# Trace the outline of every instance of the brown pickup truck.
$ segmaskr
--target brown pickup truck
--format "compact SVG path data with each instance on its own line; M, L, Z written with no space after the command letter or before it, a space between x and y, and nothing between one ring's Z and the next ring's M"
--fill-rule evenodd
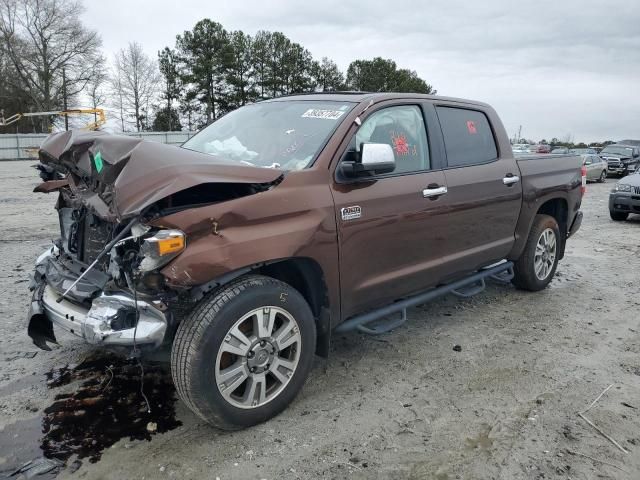
M514 158L505 130L494 110L484 103L442 97L404 94L337 93L290 96L245 106L217 120L179 148L101 133L62 132L49 137L40 149L41 169L46 180L35 191L57 192L61 236L38 258L31 284L32 296L28 333L41 349L56 341L53 325L97 345L146 351L170 346L172 374L180 396L195 413L219 428L236 429L264 421L284 409L302 387L315 355L327 356L332 331L358 330L374 335L400 326L407 308L448 293L466 297L480 292L489 279L533 291L542 289L551 281L568 239L581 225L585 175L579 156L553 155Z

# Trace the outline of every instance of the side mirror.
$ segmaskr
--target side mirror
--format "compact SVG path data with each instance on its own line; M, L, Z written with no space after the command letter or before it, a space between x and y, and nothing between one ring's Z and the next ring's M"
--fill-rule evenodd
M379 174L389 173L395 171L395 158L392 147L388 144L378 143L362 143L359 154L354 161L343 161L341 164L341 170L345 177L351 178L364 177Z

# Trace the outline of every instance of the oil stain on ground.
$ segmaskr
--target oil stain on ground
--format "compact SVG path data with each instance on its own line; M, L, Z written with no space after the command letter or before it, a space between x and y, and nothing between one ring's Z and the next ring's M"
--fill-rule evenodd
M79 382L78 386L70 392L56 395L52 404L44 410L39 435L31 435L31 439L41 437L36 443L39 447L40 453L44 458L58 460L65 463L73 457L72 465L66 466L77 469L83 458L93 463L100 459L102 451L124 438L132 440L151 440L152 435L169 431L182 424L175 417L175 391L169 372L164 364L144 364L144 384L141 384L141 369L136 360L128 360L112 354L91 357L78 365L59 368L47 373L47 385L51 388L59 388L72 383ZM19 469L24 461L34 459L19 455L21 463L14 468ZM38 418L28 423L31 428L38 423ZM7 472L5 463L2 470ZM32 448L27 450L33 455Z

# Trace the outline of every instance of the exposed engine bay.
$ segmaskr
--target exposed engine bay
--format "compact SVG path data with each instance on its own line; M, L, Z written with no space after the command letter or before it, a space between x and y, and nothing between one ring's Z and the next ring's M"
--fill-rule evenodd
M57 208L61 234L37 261L30 287L34 294L29 315L29 333L38 347L49 349L46 342L56 342L52 322L92 343L128 346L143 345L160 346L167 331L176 327L176 317L191 301L187 290L168 286L160 270L187 248L187 235L180 230L149 225L163 217L180 211L251 195L267 190L281 181L283 173L273 169L229 165L211 156L174 147L100 133L63 132L49 137L40 150L41 165L36 166L45 182L35 188L35 192L58 193Z

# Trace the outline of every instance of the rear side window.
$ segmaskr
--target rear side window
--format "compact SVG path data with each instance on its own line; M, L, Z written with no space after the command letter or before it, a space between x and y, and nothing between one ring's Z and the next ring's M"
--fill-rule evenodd
M478 111L452 107L436 107L437 113L444 138L446 153L449 167L455 167L489 162L497 159L497 150L492 131L487 118L484 113Z

